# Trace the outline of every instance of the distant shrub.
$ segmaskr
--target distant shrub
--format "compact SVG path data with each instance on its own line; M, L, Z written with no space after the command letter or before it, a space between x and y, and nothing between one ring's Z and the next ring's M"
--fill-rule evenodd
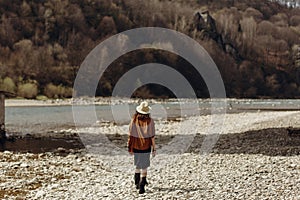
M15 93L16 89L16 86L14 82L11 78L7 77L3 79L0 83L0 90L6 91L8 92Z
M73 95L73 88L69 87L65 87L64 96L66 98L71 98Z
M260 35L268 35L273 34L276 30L276 28L272 22L268 21L263 21L259 23L257 29L257 33Z
M273 15L270 19L270 21L275 24L276 24L278 23L283 25L286 26L288 25L288 18L287 14L283 13L277 13L279 14Z
M44 101L49 99L45 96L43 95L39 95L35 98L38 100L43 100Z
M58 85L58 86L51 83L49 84L47 84L44 90L44 94L49 98L67 98L72 97L73 89L69 87L65 87L61 85Z
M299 26L300 24L300 15L294 15L296 16L292 16L290 19L290 25L293 26Z
M257 88L253 87L248 88L245 92L244 95L244 96L250 98L255 98L257 95Z
M49 84L45 87L44 92L45 96L47 96L49 98L56 98L58 97L54 95L57 95L59 93L57 87L51 83Z
M246 9L244 13L243 12L244 17L249 18L253 17L256 21L261 21L263 19L263 15L260 11L255 9L255 8L250 7Z
M30 99L33 99L37 97L38 92L38 88L36 84L34 83L26 83L24 84L19 84L18 87L18 96Z

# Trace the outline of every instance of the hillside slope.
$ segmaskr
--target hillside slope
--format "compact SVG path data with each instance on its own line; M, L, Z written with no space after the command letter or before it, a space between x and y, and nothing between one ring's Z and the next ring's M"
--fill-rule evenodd
M72 88L78 68L85 57L97 44L112 35L132 28L150 26L166 27L186 34L199 42L210 54L221 72L226 88L227 96L232 97L251 97L296 98L300 96L300 67L297 63L297 54L299 54L300 34L300 10L295 8L289 8L274 2L255 0L251 1L241 0L219 0L179 1L157 0L146 1L136 0L98 0L90 1L68 0L31 1L3 0L0 4L1 19L0 24L0 89L10 91L27 98L36 98L37 95L42 94L52 98L72 96ZM145 63L157 62L169 65L181 72L190 82L199 97L209 97L207 89L200 75L194 74L195 70L184 60L179 57L166 52L151 50L140 50L123 56L112 64L101 79L96 95L105 96L110 96L114 85L123 74L134 66ZM168 89L157 85L147 85L139 89L133 96L144 97L169 97L173 95Z

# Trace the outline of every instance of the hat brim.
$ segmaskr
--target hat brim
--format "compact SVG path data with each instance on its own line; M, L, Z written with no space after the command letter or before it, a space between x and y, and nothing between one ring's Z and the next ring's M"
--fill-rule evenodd
M137 112L141 114L150 114L151 107L149 106L148 105L149 111L147 112L143 111L142 108L143 107L137 106L136 109Z

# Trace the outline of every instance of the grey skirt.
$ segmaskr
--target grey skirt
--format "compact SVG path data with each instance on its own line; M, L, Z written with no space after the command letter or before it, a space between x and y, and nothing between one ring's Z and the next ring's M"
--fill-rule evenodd
M149 153L149 150L147 151L142 152L134 149L134 166L135 164L136 168L141 169L145 169L149 167L150 165L150 160L151 148Z

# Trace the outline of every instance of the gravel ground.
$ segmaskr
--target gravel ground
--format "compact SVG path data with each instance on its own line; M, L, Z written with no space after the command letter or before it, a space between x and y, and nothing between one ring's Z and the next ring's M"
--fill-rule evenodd
M132 157L126 153L126 147L123 143L126 139L127 126L116 126L109 124L98 127L93 127L74 130L84 134L80 135L87 149L66 154L58 154L65 149L61 149L55 153L15 153L7 151L0 153L0 198L5 199L300 199L300 130L299 112L260 112L258 113L243 113L227 115L219 139L211 153L205 155L200 154L202 143L209 129L210 116L193 117L183 121L169 122L158 122L156 126L159 144L158 155L151 159L151 166L148 173L149 184L144 195L139 195L134 187ZM190 129L180 129L180 127L193 127Z

